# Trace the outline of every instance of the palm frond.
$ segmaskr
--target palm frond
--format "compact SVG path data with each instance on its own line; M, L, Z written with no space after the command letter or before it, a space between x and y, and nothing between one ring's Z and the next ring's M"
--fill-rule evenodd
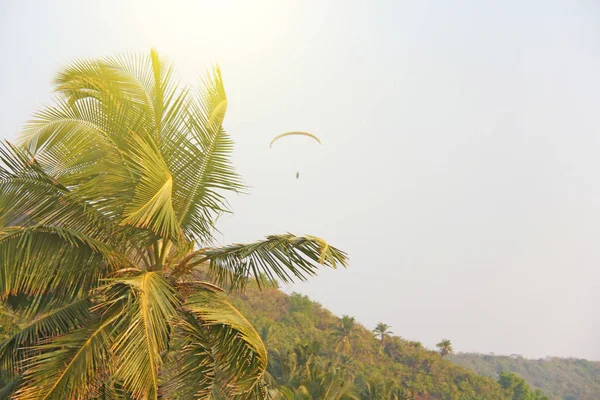
M81 101L74 103L64 99L56 99L53 106L44 108L36 113L33 120L28 123L19 139L19 143L23 145L41 160L48 160L47 166L51 167L57 173L64 173L63 169L76 165L75 159L81 163L88 161L101 161L109 157L119 157L119 150L123 145L113 132L107 131L105 126L98 120L102 111L99 104L93 101ZM54 166L51 162L57 162ZM61 154L61 150L65 152Z
M152 142L136 137L133 141L134 150L129 157L130 165L133 173L140 177L136 189L135 196L125 209L125 218L121 224L130 224L137 227L151 229L157 236L173 240L178 240L179 234L179 225L172 204L173 180L170 172L159 151Z
M183 229L189 240L210 240L215 217L220 214L228 211L227 203L220 191L240 191L244 188L239 177L235 172L230 160L233 147L233 142L222 126L227 100L220 71L217 66L214 73L206 79L199 100L189 105L189 117L186 124L186 135L182 135L178 140L179 144L169 158L169 164L175 178L174 203Z
M8 226L12 225L27 227L38 225L57 226L75 231L106 243L118 244L126 242L118 225L113 222L114 218L97 208L98 202L91 204L78 196L51 176L47 174L28 151L16 148L7 143L2 143L0 147L0 226Z
M0 183L2 190L0 190L0 212L2 225L15 225L31 218L30 214L47 211L50 206L48 199L52 200L67 193L67 189L45 173L34 160L31 153L18 149L6 142L2 142L0 146Z
M130 391L137 398L158 399L159 389L158 371L162 363L161 353L168 349L171 332L171 325L175 316L178 305L178 300L172 287L159 272L147 272L136 276L112 280L113 285L124 285L130 288L123 321L124 327L118 335L112 348L118 364L115 370L115 376L122 380L124 388Z
M21 381L21 377L20 376L16 376L12 379L2 387L0 389L0 399L8 399L12 397L10 396L14 393ZM0 375L2 375L1 372Z
M131 151L130 146L137 143L129 139L132 131L137 137L160 142L161 116L166 110L163 102L171 100L176 87L170 79L172 68L159 60L153 51L149 57L144 55L130 55L107 58L99 60L79 61L61 71L56 81L58 93L63 96L57 99L56 105L40 112L29 126L21 140L29 146L48 172L61 173L61 182L75 186L71 190L96 203L100 201L114 213L118 213L133 197L132 177L123 166L126 157Z
M85 99L93 99L113 108L127 102L136 106L138 113L141 118L153 120L154 115L151 95L153 80L150 58L146 55L129 53L100 59L75 61L61 70L55 79L56 92L73 102Z
M218 392L218 385L216 381L216 361L212 349L215 338L210 334L210 330L203 327L201 322L191 313L182 312L182 321L176 325L173 353L166 355L164 364L161 372L162 380L161 390L164 398L176 398L180 400L196 400L200 394L206 398Z
M97 385L93 388L93 392L89 395L88 399L93 400L133 400L131 394L122 388L122 383L111 378L107 377L108 379L104 380Z
M73 103L65 99L57 99L52 107L47 107L35 115L33 120L26 127L19 141L31 154L31 159L35 159L45 172L72 192L78 192L85 199L109 204L108 199L113 201L112 207L117 209L133 195L131 178L122 167L123 155L127 145L127 136L115 134L116 128L107 122L108 118L118 120L118 126L126 126L130 129L139 129L129 109L126 105L113 109L106 117L101 103L90 100L81 100Z
M54 226L41 226L28 227L8 227L0 229L0 299L12 294L22 293L35 297L52 293L55 297L67 300L83 296L92 288L97 286L100 278L120 263L123 257L101 242L75 231Z
M90 326L59 337L49 343L34 347L38 354L28 361L28 367L23 376L23 386L16 392L16 398L24 400L37 400L75 398L86 398L89 394L91 389L99 383L97 374L104 369L109 356L110 333L116 316Z
M256 398L256 392L264 394L261 383L267 364L267 353L258 333L236 308L215 292L211 290L198 290L195 294L191 295L184 304L184 308L189 312L180 325L185 339L176 370L180 372L170 384L172 391L174 387L179 394L183 388L188 395L208 399L216 392L223 394L229 399L237 399Z
M274 284L278 282L289 283L295 279L304 280L309 276L315 275L319 265L335 268L339 265L346 266L348 261L345 253L330 245L322 239L311 236L297 236L290 234L270 235L264 240L249 244L234 244L220 248L198 250L195 264L209 262L209 275L221 286L228 286L232 288L244 287L249 277L256 279L259 285Z
M88 298L83 298L58 308L52 309L40 314L34 316L32 320L28 322L16 333L1 343L0 344L0 366L6 370L15 370L19 362L23 361L26 354L26 348L33 346L39 341L39 338L50 338L70 331L81 327L86 323L90 321L91 317L89 310L91 303Z

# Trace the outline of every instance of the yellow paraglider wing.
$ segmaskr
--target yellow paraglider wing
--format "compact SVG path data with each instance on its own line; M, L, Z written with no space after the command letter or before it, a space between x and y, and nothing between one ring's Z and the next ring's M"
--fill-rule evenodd
M293 131L291 132L286 132L276 136L271 142L270 147L278 140L281 138L288 136L297 135L307 136L312 138L318 142L320 145L321 143L320 139L317 136L313 134L308 132Z

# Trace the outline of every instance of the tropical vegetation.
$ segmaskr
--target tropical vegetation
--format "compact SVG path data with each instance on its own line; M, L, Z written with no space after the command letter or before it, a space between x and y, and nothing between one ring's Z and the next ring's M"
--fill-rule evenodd
M489 354L465 353L459 353L448 357L457 364L493 379L498 379L503 372L507 372L517 374L522 377L534 388L539 389L553 398L565 400L593 400L600 399L600 362L581 359L550 357L539 359L529 359L516 354L509 356L505 356Z
M382 344L383 346L385 338L393 333L390 329L391 327L388 325L382 322L381 322L377 324L377 325L373 330L374 335L379 338Z
M216 218L229 210L224 194L244 191L244 185L231 164L232 140L222 127L228 103L220 70L215 67L198 90L179 84L171 65L153 51L148 55L128 55L73 62L56 76L54 103L38 111L14 144L4 143L0 146L0 298L17 332L1 332L6 338L0 345L0 369L5 386L0 391L0 398L35 399L235 399L264 398L263 376L267 367L267 350L253 326L228 300L226 291L243 288L251 276L260 287L312 276L320 264L332 267L346 264L346 254L314 236L271 235L254 243L218 246L213 234Z
M450 340L446 339L442 339L442 341L437 344L436 345L436 346L439 350L441 356L444 357L454 352L453 351L452 345Z
M299 294L287 295L276 289L271 288L260 291L252 283L246 291L233 293L234 303L261 332L268 332L268 339L265 343L269 354L269 364L266 382L268 391L274 399L380 399L495 400L549 400L542 392L532 390L522 378L514 374L505 380L493 379L477 374L450 361L438 351L428 350L419 342L405 340L386 331L384 342L350 316L337 317L317 303Z

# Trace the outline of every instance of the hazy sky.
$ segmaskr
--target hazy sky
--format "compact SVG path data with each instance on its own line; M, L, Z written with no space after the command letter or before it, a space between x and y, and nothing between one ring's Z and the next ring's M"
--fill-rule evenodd
M101 56L124 51L146 52L152 45L175 63L184 82L196 83L210 64L221 63L230 104L225 126L237 142L235 161L252 194L230 199L236 215L221 219L222 242L255 240L270 232L320 235L351 254L349 270L325 271L308 283L289 288L309 295L339 315L350 314L371 329L380 320L392 325L394 333L432 346L443 337L451 339L456 350L521 354L532 357L555 355L600 359L600 110L600 6L597 1L297 1L34 1L0 0L0 137L12 139L35 108L49 100L52 79L57 69L75 58ZM299 139L268 150L271 137L287 130L307 130L322 136L322 147Z

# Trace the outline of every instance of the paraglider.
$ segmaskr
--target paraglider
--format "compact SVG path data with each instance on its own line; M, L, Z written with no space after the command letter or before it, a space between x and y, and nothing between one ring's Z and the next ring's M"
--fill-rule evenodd
M298 135L302 136L306 136L313 139L319 143L320 144L321 144L321 140L315 135L311 133L307 132L297 131L293 131L289 132L286 132L278 135L274 138L272 140L269 147L272 148L274 143L280 139L289 136ZM296 172L296 179L300 178L299 177L299 172Z
M315 135L311 133L298 131L294 131L290 132L286 132L276 136L271 142L270 145L270 149L276 141L282 138L287 136L298 135L306 136L312 138L318 142L320 144L322 143L321 142L319 138Z

